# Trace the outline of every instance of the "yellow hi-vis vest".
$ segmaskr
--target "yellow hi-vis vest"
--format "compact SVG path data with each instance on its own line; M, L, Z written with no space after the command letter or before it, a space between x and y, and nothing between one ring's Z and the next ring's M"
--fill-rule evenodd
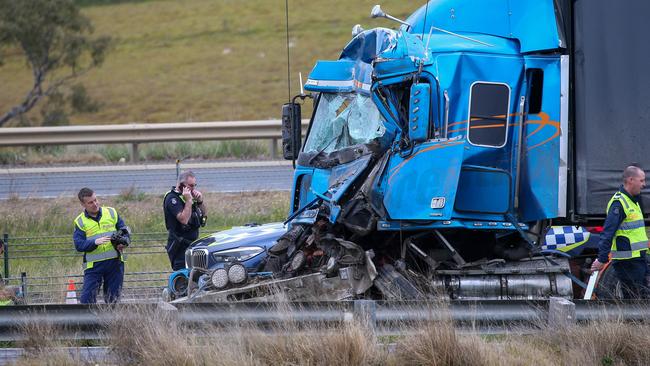
M618 201L622 204L626 217L621 223L612 240L611 253L612 260L622 260L636 258L640 257L640 252L648 250L648 239L645 228L643 214L638 203L633 202L628 196L619 191L610 200L607 207L607 213L613 202ZM621 251L616 248L616 239L619 237L625 237L629 240L630 246L630 250Z
M101 237L110 237L116 230L116 226L118 218L116 210L111 207L100 207L101 215L99 222L93 220L88 218L83 211L74 221L76 226L86 234L86 239L90 240L94 240ZM110 241L103 244L98 245L96 249L90 252L84 253L84 269L88 269L93 268L95 262L107 260L119 257L119 254Z

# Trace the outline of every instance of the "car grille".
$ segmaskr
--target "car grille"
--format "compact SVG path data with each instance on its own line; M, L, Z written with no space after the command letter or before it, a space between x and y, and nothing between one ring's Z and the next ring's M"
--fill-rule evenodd
M207 269L208 261L208 255L207 250L203 250L199 249L200 250L193 250L192 253L191 267L194 268Z
M187 249L185 253L185 262L188 268L192 269L192 253L191 249Z

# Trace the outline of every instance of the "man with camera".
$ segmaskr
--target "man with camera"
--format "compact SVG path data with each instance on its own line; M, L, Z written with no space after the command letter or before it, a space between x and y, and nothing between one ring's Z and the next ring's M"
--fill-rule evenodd
M96 303L96 297L99 287L103 282L103 295L106 303L116 303L119 299L123 283L125 255L122 250L130 244L130 231L115 209L111 207L101 207L94 192L89 188L82 188L78 194L78 198L84 211L75 218L74 222L75 228L73 237L76 250L83 253L84 277L82 293L80 303Z
M184 253L191 243L198 238L200 227L205 226L206 220L206 208L203 199L202 193L196 189L196 177L192 171L185 171L179 175L176 187L172 187L170 191L166 193L163 203L165 222L166 227L168 231L168 241L166 247L173 271L185 268L185 258Z

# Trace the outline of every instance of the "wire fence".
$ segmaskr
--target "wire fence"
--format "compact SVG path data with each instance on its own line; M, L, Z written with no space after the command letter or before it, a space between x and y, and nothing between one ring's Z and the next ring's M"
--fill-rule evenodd
M75 295L80 296L83 283L82 254L76 251L70 235L37 236L33 237L21 236L11 236L5 232L3 236L4 246L4 283L22 293L26 304L57 304L66 303L66 299L71 300L68 292L70 284L74 285ZM167 241L167 232L151 232L149 233L135 233L131 235L132 243L127 251L127 263L120 302L129 303L135 302L139 303L160 301L163 288L167 285L167 280L171 271L161 271L159 266L152 265L156 263L160 264L168 261L165 245ZM51 266L52 259L58 259L65 263L69 263L71 268L78 268L78 273L59 275L41 275L49 271L45 268L37 273L20 272L14 268L21 264L27 263L46 266ZM144 270L129 272L128 261L140 259L144 262L159 268L139 268ZM101 295L97 297L99 303L103 301ZM205 232L217 231L209 229Z

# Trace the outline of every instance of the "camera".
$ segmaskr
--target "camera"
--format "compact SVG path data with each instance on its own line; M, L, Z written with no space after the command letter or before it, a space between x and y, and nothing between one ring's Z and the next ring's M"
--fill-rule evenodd
M114 233L113 233L111 237L111 241L112 245L116 247L116 246L121 245L127 246L129 245L131 240L130 237L130 229L127 227L119 229Z

